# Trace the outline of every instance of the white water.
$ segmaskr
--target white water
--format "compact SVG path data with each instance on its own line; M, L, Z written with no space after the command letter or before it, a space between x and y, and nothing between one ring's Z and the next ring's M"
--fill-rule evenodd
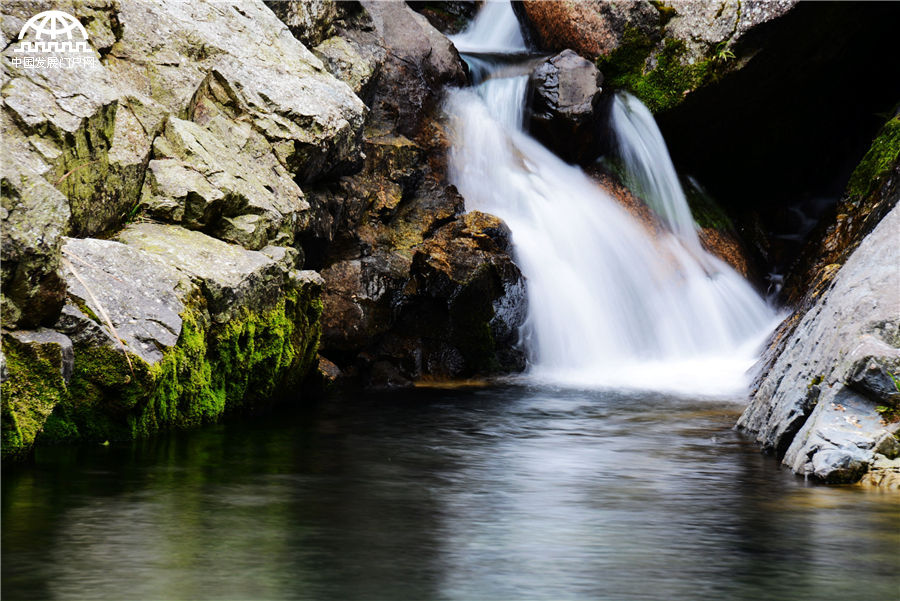
M617 99L614 126L629 172L629 181L636 181L672 232L650 233L580 169L563 162L522 130L527 77L493 77L474 89L452 90L447 107L454 118L450 176L465 198L467 210L481 210L502 217L512 230L517 262L527 280L529 311L523 335L529 358L529 377L571 385L646 388L710 394L736 393L747 386L746 370L754 363L759 346L777 322L777 316L743 278L723 262L703 250L662 138L649 112L633 98ZM482 52L491 47L494 39L486 35L477 45ZM476 21L471 31L498 31L484 26Z
M475 53L479 52L502 53L512 53L523 52L527 50L518 22L507 0L488 0L479 11L472 23L466 30L450 38L460 52Z

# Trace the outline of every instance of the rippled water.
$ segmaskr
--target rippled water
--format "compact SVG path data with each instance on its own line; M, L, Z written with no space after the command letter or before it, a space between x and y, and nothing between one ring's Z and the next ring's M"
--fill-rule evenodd
M809 485L785 471L730 429L742 406L733 402L678 399L662 396L510 386L472 390L419 390L387 396L335 400L303 412L231 423L134 445L40 450L34 465L4 471L2 503L2 591L4 599L658 599L886 600L897 597L900 508L895 495Z

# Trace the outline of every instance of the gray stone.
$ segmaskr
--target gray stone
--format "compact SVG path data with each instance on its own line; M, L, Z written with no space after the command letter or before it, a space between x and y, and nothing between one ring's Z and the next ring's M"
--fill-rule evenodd
M763 447L784 454L783 462L796 472L829 481L857 480L891 431L874 407L892 397L884 372L900 362L896 333L900 327L900 296L896 295L897 267L900 262L900 248L895 242L900 227L900 208L894 208L864 240L838 272L831 286L802 318L738 422L739 427L754 434Z
M123 36L112 48L106 64L119 78L149 95L176 114L205 125L206 114L226 113L230 118L246 120L269 141L286 170L304 182L335 171L355 162L366 108L347 85L331 76L322 64L262 2L189 3L170 1L163 7L135 2L122 4L118 16Z
M300 189L275 156L265 139L246 123L229 121L220 116L208 121L206 128L193 122L169 117L161 136L155 140L153 154L143 189L141 202L150 216L204 231L225 241L236 243L252 250L257 250L269 244L291 244L308 223L308 205Z
M2 94L4 108L28 138L28 142L48 166L45 177L67 197L71 205L71 234L92 235L121 223L137 199L155 129L164 114L164 109L152 100L118 81L94 54L95 62L71 68L26 69L12 65L10 59L14 54L14 44L3 51L4 84Z
M540 64L529 78L529 129L534 136L565 160L573 162L593 161L604 150L603 143L606 138L601 132L607 122L608 112L603 110L606 103L601 102L603 76L593 63L579 56L571 50L565 50Z
M213 320L219 323L225 323L244 307L252 307L256 310L272 305L281 296L287 275L294 270L291 253L282 250L277 261L262 252L249 250L216 239L199 232L173 226L144 223L130 225L115 238L134 251L141 251L178 273L191 279L202 291L206 298L208 311Z
M92 339L99 329L106 337L105 343L118 349L122 346L151 365L162 359L165 350L175 346L181 332L182 324L181 313L185 310L184 298L192 287L190 281L177 270L148 253L130 247L116 241L72 238L64 240L63 253L65 259L63 272L67 281L69 298L90 320L82 319L80 323L70 309L65 318L74 320L75 327L68 331L81 342L89 339L83 332L86 327Z
M49 168L27 142L24 136L6 115L1 114L4 158L0 167L0 188L2 192L2 207L0 211L0 256L2 260L2 307L4 323L7 327L33 327L54 322L65 299L65 284L59 274L61 243L69 223L70 211L68 200L43 177Z

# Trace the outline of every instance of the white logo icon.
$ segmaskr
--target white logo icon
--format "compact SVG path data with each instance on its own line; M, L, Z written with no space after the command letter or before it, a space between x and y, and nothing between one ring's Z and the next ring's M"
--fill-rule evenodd
M18 37L20 42L12 51L23 55L22 57L14 56L11 62L17 67L22 66L26 68L71 66L92 63L96 60L88 43L88 35L86 30L76 18L66 12L55 10L50 10L35 15L28 20L22 28ZM34 31L34 41L22 40L30 31Z

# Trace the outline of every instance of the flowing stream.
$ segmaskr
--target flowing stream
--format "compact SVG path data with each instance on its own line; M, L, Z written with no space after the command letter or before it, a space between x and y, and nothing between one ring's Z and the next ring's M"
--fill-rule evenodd
M454 118L451 177L466 200L467 209L484 211L502 217L512 231L517 262L527 280L529 311L523 337L530 360L529 375L536 380L577 385L669 390L705 394L734 393L744 389L760 345L778 321L778 315L740 274L702 248L685 196L662 137L649 111L635 98L620 94L614 101L612 126L629 185L658 215L665 231L652 233L579 168L565 163L523 131L529 62L516 69L516 61L526 50L522 37L511 35L519 27L508 2L488 2L469 29L453 39L482 81L474 89L453 90L446 106Z

